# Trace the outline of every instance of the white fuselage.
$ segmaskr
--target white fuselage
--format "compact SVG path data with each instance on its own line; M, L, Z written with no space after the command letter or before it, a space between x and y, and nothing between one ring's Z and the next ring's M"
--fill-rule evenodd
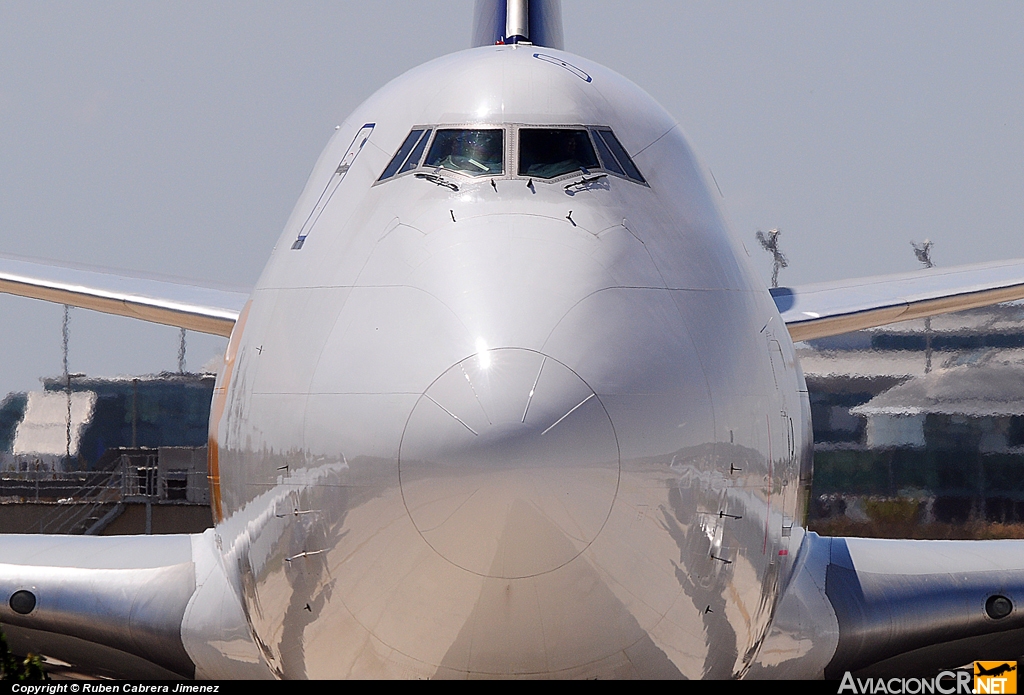
M760 648L801 534L801 465L810 455L809 406L788 333L740 243L728 232L702 166L672 118L632 82L592 62L552 49L523 45L476 48L436 60L393 80L352 114L327 145L235 331L215 397L210 439L218 544L262 653L278 676L293 678L501 675L726 677L743 674ZM630 154L647 185L614 174L575 186L583 173L548 181L517 175L519 127L608 126ZM502 127L505 148L503 173L475 178L447 172L440 183L410 174L377 181L412 128Z

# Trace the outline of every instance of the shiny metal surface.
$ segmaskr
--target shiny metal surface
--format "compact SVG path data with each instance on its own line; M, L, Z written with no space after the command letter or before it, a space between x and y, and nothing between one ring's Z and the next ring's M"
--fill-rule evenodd
M188 285L173 282L120 275L110 272L66 267L7 256L0 256L0 292L59 303L225 337L229 336L240 311L247 298L247 293Z
M553 571L572 561L594 541L608 519L619 484L619 454L613 426L598 396L571 370L545 355L522 349L491 350L482 345L479 353L450 368L430 385L411 413L399 446L399 477L403 501L416 530L433 550L460 569L486 577L518 579Z
M32 535L4 538L0 569L0 624L76 638L132 654L180 675L190 677L194 675L194 667L182 644L180 633L182 616L195 587L189 537L167 537L127 543L117 538L71 538ZM12 610L9 599L19 591L30 591L36 598L35 606L26 615ZM140 549L140 555L126 562L121 553L130 552L133 546ZM119 568L103 567L112 563Z
M180 677L257 679L270 677L238 600L238 590L213 530L191 535L95 537L86 536L6 535L0 537L0 618L12 649L54 657L79 668L81 672L109 677L163 679ZM31 611L21 615L11 609L11 598L21 591L31 591L38 601Z
M26 534L3 534L0 538L0 556L5 564L20 566L65 568L74 569L150 569L191 562L192 556L190 536L185 535L93 537L58 535Z
M528 20L528 33L520 34L528 38L532 44L563 50L564 46L561 5L561 0L477 0L475 4L471 45L475 47L490 46L500 43L507 37L516 36L515 26L523 26L522 11L526 11ZM515 10L511 14L521 18L509 27L507 20L508 14L506 9L511 7Z
M15 585L19 589L41 585L45 589L36 589L38 604L29 615L20 615L6 604L0 608L2 623L72 636L134 654L183 676L192 677L195 668L181 644L179 633L184 608L194 589L192 564L186 564L147 570L70 570L66 568L33 568L0 564L0 574L4 579L0 593L7 594Z
M525 40L529 40L530 36L529 19L529 4L528 0L505 0L506 10L505 38L518 37Z
M273 674L266 665L239 600L238 574L227 563L231 558L225 556L221 538L211 529L203 533L190 536L192 560L195 568L195 591L189 600L181 621L180 639L195 667L195 678L200 679L239 679L252 680L273 678Z
M477 4L476 48L432 61L392 81L344 121L319 160L246 307L227 301L156 307L177 322L194 310L232 332L210 413L210 471L215 529L199 535L161 540L45 540L43 550L68 549L65 561L36 561L28 541L2 539L0 581L7 596L31 585L39 606L23 617L6 608L0 617L39 635L47 630L97 642L206 678L481 677L810 677L891 657L926 644L1017 626L1019 561L999 559L1018 546L881 544L815 537L799 527L813 460L809 402L791 339L812 311L829 332L861 315L904 317L961 293L998 297L1017 282L1015 264L875 281L841 301L838 286L768 294L723 219L705 171L672 118L635 85L593 62L552 48L492 44L505 2ZM584 127L610 128L643 176L544 180L516 175L516 127ZM381 174L412 128L445 125L507 129L506 165L500 178L445 172L456 184ZM70 286L14 280L57 302L94 294L101 310L135 300ZM538 44L559 46L562 25L534 19L557 10L557 2L529 2L530 36ZM986 624L985 603L995 590L1015 604L1008 617ZM956 564L973 555L985 566L964 580ZM877 296L897 286L914 295L888 304Z
M796 679L823 679L826 668L834 657L839 638L839 624L832 604L826 594L826 574L830 564L831 538L821 538L812 532L802 533L791 579L780 599L769 632L747 677L751 679L791 680ZM798 542L795 531L793 541Z
M831 540L830 561L826 576L826 593L834 608L839 623L839 640L835 655L825 670L825 677L834 678L898 654L963 639L1024 628L1024 541L994 541L981 544L970 541L897 541L835 538ZM1011 611L997 620L986 613L986 601L995 594L1010 599ZM932 666L927 651L916 656L924 667ZM1011 659L1019 655L1020 645L1016 644Z
M771 292L793 339L797 341L829 336L905 320L930 316L1024 298L1024 260L1016 259L943 268L933 268L915 272L813 284L804 286L773 288Z
M502 675L716 677L742 676L752 663L789 570L788 544L800 512L799 475L809 453L808 405L785 326L722 221L701 167L671 119L635 86L588 60L563 55L593 81L511 46L483 48L441 59L396 81L348 118L321 159L306 191L321 190L337 154L362 122L378 125L301 251L285 243L308 213L305 193L258 285L230 372L221 375L227 406L210 431L217 443L225 566L240 566L239 587L263 657L280 677L366 677ZM601 123L610 127L628 150L650 186L616 178L577 188L509 175L499 181L460 179L457 192L405 176L372 186L413 124ZM443 91L443 105L425 96Z
M791 583L780 603L769 635L749 675L755 678L841 678L846 671L868 675L901 676L929 675L955 664L982 659L1015 659L1020 655L1024 621L1020 607L1024 590L1024 541L931 541L830 538L806 534ZM989 615L986 608L993 596L1007 600L1009 612L999 618Z

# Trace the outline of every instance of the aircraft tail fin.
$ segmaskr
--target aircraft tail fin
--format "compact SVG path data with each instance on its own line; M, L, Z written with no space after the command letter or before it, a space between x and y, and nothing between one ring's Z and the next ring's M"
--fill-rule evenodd
M562 22L561 0L476 0L472 40L473 47L501 44L527 42L535 45L564 50Z

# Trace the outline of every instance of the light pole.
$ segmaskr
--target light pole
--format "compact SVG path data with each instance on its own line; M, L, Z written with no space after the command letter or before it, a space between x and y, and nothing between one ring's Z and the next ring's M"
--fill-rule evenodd
M910 242L915 254L917 260L923 264L925 269L933 268L934 264L930 254L933 244L929 239L925 239L920 245L913 241ZM931 329L931 318L926 316L925 321L926 355L925 375L930 373L932 360Z
M778 277L780 269L788 267L788 260L782 252L779 246L779 237L782 231L778 229L771 229L766 234L758 229L755 236L762 248L772 254L773 260L772 287L778 287Z

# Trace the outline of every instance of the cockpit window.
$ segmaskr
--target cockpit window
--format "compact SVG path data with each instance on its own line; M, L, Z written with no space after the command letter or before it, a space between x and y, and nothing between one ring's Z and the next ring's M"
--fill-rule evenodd
M600 136L596 130L593 130L594 141L596 145L605 169L621 176L625 176L625 173L620 166L606 143Z
M418 167L427 143L430 137L432 129L427 129L398 173L404 173L412 170Z
M593 129L593 133L601 151L607 169L619 173L620 168L627 177L637 182L646 184L645 180L621 144L610 129ZM615 158L610 158L606 153L608 149ZM607 150L600 145L606 145Z
M412 128L378 179L378 183L418 171L416 177L458 190L458 185L444 178L442 171L473 177L505 177L509 175L553 183L579 175L589 178L610 175L625 178L646 186L646 181L616 136L608 126L582 124L573 126L535 126L514 124L476 128L428 125L424 124ZM503 158L506 154L517 159L517 166L506 174ZM514 152L505 153L506 133L510 133Z
M439 129L426 157L425 166L449 170L472 176L499 175L503 173L504 130L498 129L474 130L465 129Z
M586 130L520 128L519 133L519 176L528 176L543 179L550 179L578 171L586 173L600 166Z
M429 136L430 131L428 129L425 136L423 129L414 129L409 134L377 181L382 181L395 175L402 164L406 162L414 146L421 140L425 143L426 140Z

